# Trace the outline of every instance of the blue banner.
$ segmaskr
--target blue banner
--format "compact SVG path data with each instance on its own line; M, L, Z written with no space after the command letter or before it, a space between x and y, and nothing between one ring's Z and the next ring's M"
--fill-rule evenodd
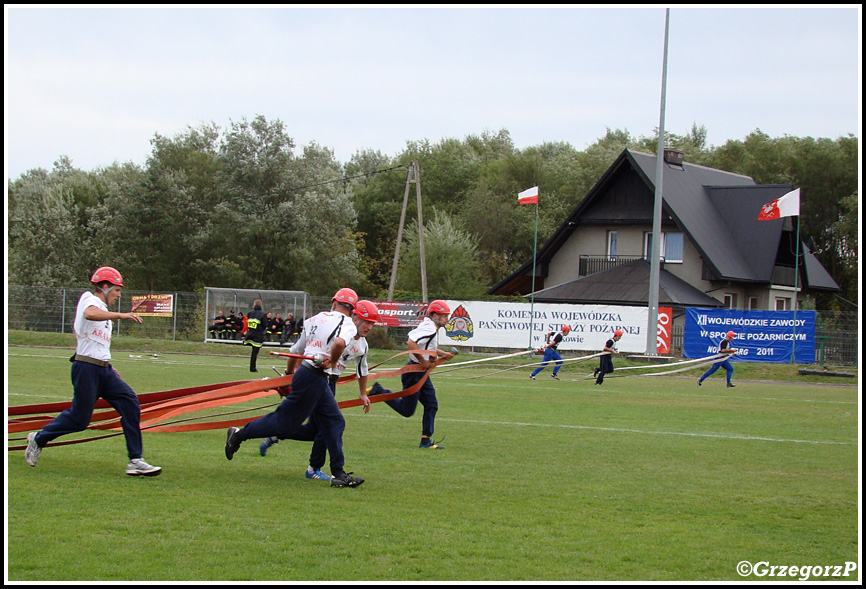
M702 358L717 352L719 343L730 330L737 334L729 346L739 351L731 360L757 362L790 362L795 351L795 363L815 363L815 337L816 311L746 311L693 308L686 308L683 354L687 358Z

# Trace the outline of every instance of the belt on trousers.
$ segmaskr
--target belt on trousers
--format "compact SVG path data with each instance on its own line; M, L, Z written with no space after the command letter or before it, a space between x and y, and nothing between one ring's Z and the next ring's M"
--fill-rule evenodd
M301 363L304 367L324 377L328 378L333 375L329 374L323 369L305 361Z
M106 361L100 360L87 356L75 354L71 360L74 361L78 361L87 363L103 367L107 367L110 365L110 361Z

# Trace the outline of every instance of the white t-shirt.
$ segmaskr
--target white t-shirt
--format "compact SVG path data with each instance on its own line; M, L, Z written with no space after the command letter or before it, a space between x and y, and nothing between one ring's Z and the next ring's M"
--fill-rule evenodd
M330 350L334 340L338 337L344 340L347 346L357 333L357 329L352 320L344 314L334 311L326 311L304 320L303 330L297 341L290 349L291 353L312 356L319 354L330 356ZM336 367L326 371L330 374L339 374L343 370L336 371ZM309 360L304 362L309 364Z
M350 360L354 359L356 366L356 377L363 377L368 376L369 371L367 362L368 344L365 337L357 338L354 337L348 341L345 349L339 360L335 369L330 372L340 375L346 368Z
M106 304L92 292L84 292L80 298L77 307L73 326L76 337L76 354L90 357L103 361L111 361L110 349L113 324L111 320L97 321L87 320L84 315L87 308L93 306L104 311L108 310Z
M408 339L413 341L418 345L420 349L434 351L438 349L438 344L437 337L439 328L428 315L426 316L419 325L408 334ZM414 363L419 363L419 358L414 354L410 354L410 361ZM425 355L427 360L431 362L435 360L434 356Z

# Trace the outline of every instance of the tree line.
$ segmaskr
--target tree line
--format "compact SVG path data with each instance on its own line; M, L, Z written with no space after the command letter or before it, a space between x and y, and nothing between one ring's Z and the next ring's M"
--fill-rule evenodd
M298 148L282 121L258 116L231 122L227 129L210 122L190 127L172 137L154 134L150 156L143 165L116 162L92 171L77 170L68 156L60 156L51 171L37 167L8 182L8 281L13 284L43 286L86 284L89 271L102 264L121 268L128 289L197 291L206 286L296 290L322 296L349 285L365 296L384 298L388 289L409 163L419 161L428 292L433 297L476 298L532 257L536 208L517 206L516 193L538 184L543 194L538 227L540 244L549 237L625 148L656 154L657 136L635 138L626 130L611 130L582 151L563 141L516 149L507 129L454 139L409 141L402 152L392 158L372 149L359 150L345 164L336 160L332 150L314 142ZM684 151L685 161L750 176L758 183L790 183L801 188L801 235L843 290L841 297L827 296L816 302L818 308L850 310L857 299L858 139L852 135L838 138L770 137L759 130L717 147L707 145L707 129L695 124L686 135L666 134L666 146ZM417 214L413 184L398 269L395 297L421 298Z

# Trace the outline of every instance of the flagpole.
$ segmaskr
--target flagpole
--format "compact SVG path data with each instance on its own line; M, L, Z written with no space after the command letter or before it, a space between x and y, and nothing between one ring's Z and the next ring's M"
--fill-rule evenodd
M793 290L793 335L791 363L796 363L796 319L798 303L797 297L799 289L799 268L800 262L799 257L800 235L800 189L797 188L772 201L764 204L758 216L758 221L765 221L796 216L795 259L795 272ZM781 231L785 232L784 225Z
M536 210L535 233L533 255L532 283L531 290L531 303L530 320L529 343L529 349L533 348L532 338L534 322L534 298L535 284L536 268L537 246L538 225L539 213L539 203L537 198L536 203Z
M798 275L799 267L799 249L800 241L799 234L800 234L799 211L798 210L797 223L795 251L795 276L793 302L793 331L792 354L792 363L796 364L796 328L797 300L797 296L799 284L799 279Z

